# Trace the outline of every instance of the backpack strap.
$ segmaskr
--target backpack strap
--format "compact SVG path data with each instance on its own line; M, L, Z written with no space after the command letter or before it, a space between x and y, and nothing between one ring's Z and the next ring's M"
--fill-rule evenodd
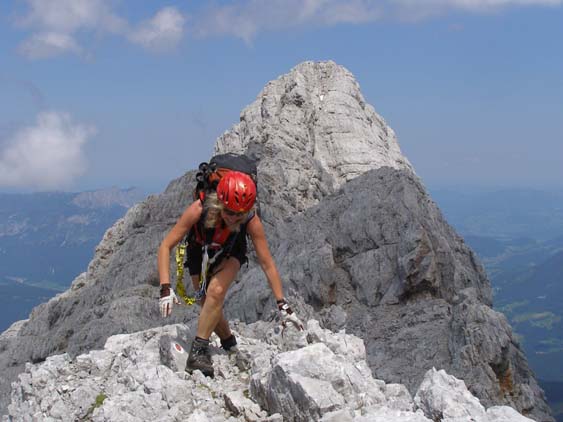
M204 210L200 218L192 228L191 232L193 232L190 240L194 240L198 243L201 244L205 244L206 238L205 228L203 223L205 220L206 215L207 211L205 210Z
M255 212L251 212L248 216L246 220L242 223L240 228L239 231L235 232L234 234L227 245L223 248L225 251L225 256L228 257L230 256L230 253L234 246L238 238L241 234L246 236L247 234L247 225L250 221L256 214Z
M254 218L256 216L256 212L254 211L252 211L247 217L247 218L243 224L245 225L249 223L252 218Z

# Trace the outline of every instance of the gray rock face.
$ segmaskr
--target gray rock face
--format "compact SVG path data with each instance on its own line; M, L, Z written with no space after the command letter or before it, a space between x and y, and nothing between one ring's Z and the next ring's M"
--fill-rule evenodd
M364 100L351 74L335 63L304 63L267 85L256 101L241 113L241 121L217 140L216 152L244 152L258 158L259 197L272 251L284 280L286 292L302 320L313 317L332 330L344 328L365 341L367 362L375 377L391 384L404 384L413 395L431 367L441 368L465 382L469 390L486 406L507 404L539 421L552 421L546 402L504 317L491 309L491 289L483 269L472 252L446 222L399 149L394 133ZM11 383L27 362L40 362L52 355L67 352L71 357L102 347L109 336L152 328L162 324L157 307L156 251L159 243L191 199L193 172L171 183L162 195L150 197L135 207L105 235L87 272L74 283L72 289L35 309L29 319L0 340L0 367L5 375L0 382L1 406L6 407ZM357 387L352 384L333 385L334 373L320 379L333 390L309 386L306 373L294 375L291 364L278 356L274 367L300 395L312 400L314 410L302 408L299 401L270 402L263 392L264 378L253 384L261 406L279 410L295 406L295 414L347 418L339 407ZM251 261L232 288L226 305L227 316L249 322L272 318L274 303L262 271ZM170 323L196 320L196 308L176 307ZM398 421L405 410L401 405L404 391L397 389L392 397L398 405L389 407ZM336 362L339 349L327 341L322 352L328 362ZM234 409L241 400L238 395L226 396ZM380 406L376 396L366 396L366 405ZM252 365L252 359L239 358L237 368ZM379 420L380 410L374 409L367 420ZM311 339L294 338L295 344L303 346ZM420 413L403 420L422 420ZM266 329L259 338L272 338ZM189 418L205 420L194 412Z
M288 287L320 313L325 326L337 329L343 325L366 341L369 364L375 376L389 382L403 383L414 393L430 364L443 368L465 381L472 392L488 406L500 403L508 404L541 420L550 418L542 393L532 375L504 317L490 308L491 298L490 286L475 256L443 219L438 209L412 174L388 168L369 171L343 186L340 191L291 221L277 226L275 255ZM269 291L254 286L264 285L259 269L251 269L240 284L234 287L228 309L234 316L258 318L264 311L255 304L265 302Z
M321 329L317 321L310 320L304 333L294 333L287 339L276 333L276 322L259 322L251 325L237 324L236 329L239 342L237 352L228 354L219 349L219 339L212 339L212 358L218 374L214 379L206 378L198 371L189 376L170 359L164 343L171 344L193 335L186 326L178 324L127 335L116 335L108 339L103 349L71 358L66 354L51 357L41 364L28 364L13 388L8 415L2 419L56 421L78 420L105 421L189 421L196 422L245 421L249 422L374 421L407 421L428 422L432 420L454 421L500 422L511 416L511 421L532 421L508 407L497 407L486 410L467 390L463 382L441 371L429 370L414 401L404 386L373 379L365 358L365 349L361 340L344 332L335 333ZM238 359L249 359L249 365L241 370Z
M498 406L485 409L476 397L472 396L463 382L448 374L443 370L437 371L433 368L426 373L414 399L416 406L423 411L426 416L433 420L440 420L444 422L460 422L501 421L523 422L531 420L523 416L510 407L506 406Z

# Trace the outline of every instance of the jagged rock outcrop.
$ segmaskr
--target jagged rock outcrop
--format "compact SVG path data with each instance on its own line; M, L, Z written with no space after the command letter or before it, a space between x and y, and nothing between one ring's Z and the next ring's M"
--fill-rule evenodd
M241 121L217 140L216 151L244 152L258 159L259 195L271 247L293 304L303 318L315 317L332 330L343 328L365 340L369 367L376 378L406 385L413 395L429 369L436 367L462 379L485 406L507 404L539 421L552 421L546 402L504 317L491 309L491 290L485 274L475 256L443 218L406 159L401 154L393 132L365 101L351 73L332 62L305 62L267 86L255 102L241 113ZM40 362L48 356L68 352L73 356L101 347L112 334L127 333L162 325L157 309L156 251L158 244L190 201L193 172L171 183L165 192L136 206L107 233L86 273L77 279L70 291L35 309L29 320L7 339L0 337L0 367L7 376L0 382L1 406L5 406L10 382L23 370L25 361ZM227 315L248 322L269 318L274 304L260 269L252 265L243 269L227 300ZM181 306L175 309L171 322L194 321L197 310Z
M78 421L217 421L311 422L409 421L428 422L432 420L490 422L531 422L510 407L495 407L487 410L468 392L463 382L441 371L429 370L414 400L404 386L374 379L365 359L365 349L362 340L343 331L336 333L321 328L316 320L310 320L305 331L280 334L277 321L235 325L239 344L235 353L228 354L218 348L217 338L212 349L217 375L214 379L206 378L198 371L191 375L174 365L174 356L185 357L186 353L177 342L190 337L189 327L177 324L131 334L109 337L103 350L92 351L71 359L68 354L54 356L37 365L28 364L13 389L9 411L13 420Z

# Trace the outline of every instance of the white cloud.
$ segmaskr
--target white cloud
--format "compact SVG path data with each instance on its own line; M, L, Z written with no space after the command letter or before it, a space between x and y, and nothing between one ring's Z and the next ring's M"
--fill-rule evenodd
M475 13L485 13L499 10L511 7L535 6L540 7L559 6L563 4L563 0L388 0L389 6L389 14L395 17L403 17L414 19L422 19L447 13L451 11L463 11Z
M203 14L195 19L193 31L197 36L203 37L215 35L229 35L237 37L249 42L259 32L267 30L274 30L302 26L322 26L343 23L357 24L378 20L381 16L382 11L380 1L358 0L272 0L268 1L254 0L247 0L226 6L207 9Z
M234 36L250 43L257 34L265 31L323 27L339 24L362 24L384 20L419 20L442 15L454 11L470 13L485 13L512 7L558 7L563 4L563 0L240 0L221 5L214 3L190 17L191 33L197 37L206 37L219 35ZM113 9L117 3L113 0L24 0L29 7L26 15L19 21L20 25L33 31L31 36L20 45L19 52L31 58L42 58L67 53L88 55L87 49L80 44L88 35L108 33L121 36L151 51L164 51L172 49L181 41L185 34L186 17L175 7L166 7L160 10L150 19L137 25L128 22L119 16Z
M172 7L166 7L157 12L153 18L133 29L127 21L116 14L112 9L115 5L115 1L107 0L25 0L28 6L27 14L18 20L19 26L32 31L31 36L19 45L19 52L28 58L35 59L45 58L67 53L88 55L86 50L79 41L93 34L112 34L126 37L130 41L153 51L170 50L183 38L185 19L179 11Z
M67 53L81 54L84 50L79 44L76 34L77 31L119 32L124 30L128 24L112 12L108 0L26 0L29 7L27 14L18 21L19 25L25 28L30 28L33 32L29 38L21 43L19 47L20 53L32 59L41 59Z
M29 58L34 59L40 59L54 56L68 52L72 52L77 54L81 53L82 49L76 42L72 36L63 33L49 32L44 33L38 33L33 35L22 43L20 44L19 49L20 53Z
M554 6L563 4L561 0L426 0L422 1L408 0L394 0L398 3L424 5L436 5L451 8L456 8L479 11L494 8L516 6Z
M182 38L184 34L184 29L185 19L179 11L172 7L166 7L158 12L151 20L142 23L137 29L130 32L129 37L131 41L140 45L150 50L157 51L161 51L168 50L176 46Z
M210 7L193 19L193 31L196 36L205 37L216 35L228 35L238 37L249 43L257 33L270 30L281 30L293 27L315 27L339 24L360 24L384 20L405 19L421 19L443 14L451 11L458 10L477 13L517 6L561 6L563 0L268 0L244 0L224 6Z
M4 143L4 147L0 151L0 186L11 187L25 187L37 189L59 189L70 185L75 179L86 171L86 160L83 150L84 145L95 132L95 128L75 123L67 113L51 112L43 112L38 115L35 125L22 129Z
M22 25L38 28L43 30L67 33L68 34L80 29L102 29L110 31L118 31L125 23L111 11L111 2L105 0L26 0L30 8L27 15L21 21Z

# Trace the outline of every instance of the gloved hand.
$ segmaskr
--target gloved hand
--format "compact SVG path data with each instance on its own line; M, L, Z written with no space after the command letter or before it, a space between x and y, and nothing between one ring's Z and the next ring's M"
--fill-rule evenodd
M174 304L180 304L180 303L174 291L168 283L161 285L159 305L160 311L162 317L167 317L171 314L172 310Z
M295 314L292 310L287 302L284 297L284 299L278 300L277 302L280 313L282 324L285 328L289 322L290 323L293 324L298 330L303 331L304 329L303 323L301 321Z

